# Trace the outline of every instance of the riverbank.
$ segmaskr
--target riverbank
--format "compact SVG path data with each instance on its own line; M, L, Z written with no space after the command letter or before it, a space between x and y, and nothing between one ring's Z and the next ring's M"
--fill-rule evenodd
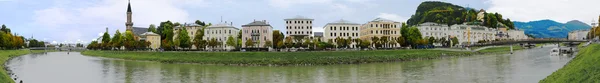
M45 51L41 50L32 50L34 51L26 50L0 50L0 63L0 68L3 68L0 71L0 83L14 83L13 79L9 76L6 70L4 69L5 67L4 63L9 59L13 57L15 57L28 54L31 53L42 53Z
M453 51L431 50L388 50L366 51L334 51L312 52L142 52L120 51L95 51L93 50L81 52L83 55L92 56L112 58L131 60L135 60L156 61L166 63L193 63L204 64L227 65L246 65L269 66L296 65L319 65L342 64L354 64L363 63L384 62L405 61L418 60L435 59L443 57L466 56L477 54L504 53L510 52L510 47L495 47L493 48L485 49L480 52ZM517 50L522 48L515 46L514 49Z
M581 49L575 58L562 68L553 73L544 79L539 82L541 83L596 83L600 82L600 63L599 65L600 59L600 44L593 44Z

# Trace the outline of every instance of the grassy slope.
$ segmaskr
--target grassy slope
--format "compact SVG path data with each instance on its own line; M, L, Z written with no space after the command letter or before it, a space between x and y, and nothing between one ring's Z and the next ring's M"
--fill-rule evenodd
M325 52L161 52L135 52L113 51L85 51L81 54L92 56L99 56L104 57L125 59L134 60L145 60L165 62L188 63L214 64L237 65L298 65L296 64L305 65L311 65L318 64L322 65L329 64L346 64L363 63L376 62L399 61L403 61L417 59L430 59L439 58L441 54L446 54L449 56L457 56L470 55L470 52L453 52L449 51L427 50L383 50L379 51L347 51Z
M593 44L581 50L580 50L578 55L566 65L562 68L551 74L551 75L544 79L539 82L542 83L596 83L600 82L600 45L598 44Z
M14 81L12 81L12 80L8 75L6 71L5 69L4 71L4 64L9 58L23 55L30 53L30 51L28 50L0 50L0 68L3 68L0 71L0 83L14 83Z
M138 52L116 51L85 51L81 53L85 55L132 60L141 60L156 61L168 63L190 63L211 64L234 65L316 65L339 64L350 64L361 63L380 62L401 61L405 61L419 59L431 59L440 58L442 54L446 54L448 56L466 56L474 54L470 52L458 52L434 50L380 50L378 51L351 51L319 52ZM490 48L478 53L506 53L510 51L510 47L498 47L496 48ZM518 50L523 48L516 46L513 49Z

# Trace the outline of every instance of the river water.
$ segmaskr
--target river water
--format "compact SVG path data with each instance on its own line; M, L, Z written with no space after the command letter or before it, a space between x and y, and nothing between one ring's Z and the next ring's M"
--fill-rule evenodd
M281 66L277 67L259 66L241 67L243 66L225 66L209 65L187 64L168 64L155 62L122 60L84 56L79 53L73 52L69 54L66 52L52 52L45 54L33 54L16 57L7 62L7 67L17 74L12 78L17 78L25 83L407 83L507 83L535 83L549 75L560 68L573 58L573 56L550 56L549 50L552 48L545 45L546 48L540 48L517 51L513 54L485 55L480 55L464 57L417 61L380 63L360 64L329 65L321 66Z

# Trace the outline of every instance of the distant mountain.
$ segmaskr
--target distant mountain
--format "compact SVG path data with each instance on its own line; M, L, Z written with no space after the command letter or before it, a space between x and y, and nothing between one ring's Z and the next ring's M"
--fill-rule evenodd
M591 26L587 24L577 20L570 21L566 23L561 23L551 20L538 20L540 21L521 22L513 21L514 24L517 29L525 31L525 34L531 35L537 38L566 38L568 34L568 32L576 30L584 30L589 29L592 27Z

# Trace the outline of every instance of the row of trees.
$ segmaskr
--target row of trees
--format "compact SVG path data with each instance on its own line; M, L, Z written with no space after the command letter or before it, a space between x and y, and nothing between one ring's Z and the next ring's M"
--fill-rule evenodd
M14 35L12 34L10 29L8 28L3 24L0 29L0 49L19 49L25 47L25 38L22 36Z
M122 33L118 30L116 30L115 34L111 38L107 31L104 34L101 38L102 38L101 41L92 41L87 47L88 49L101 50L120 50L124 47L127 50L142 50L147 49L150 44L150 42L142 41L140 41L134 37L133 33L131 31L127 31L124 33Z

